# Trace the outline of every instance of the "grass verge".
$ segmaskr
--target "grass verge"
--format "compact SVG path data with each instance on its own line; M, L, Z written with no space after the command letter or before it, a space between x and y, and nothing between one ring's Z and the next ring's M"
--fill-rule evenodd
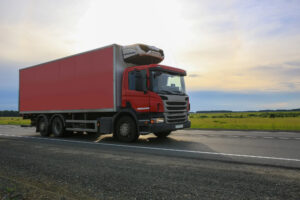
M231 129L244 130L279 130L300 131L300 112L257 112L249 113L243 112L245 113L203 113L191 114L190 116L191 124L192 122L191 128L210 129L228 129L233 130Z
M21 118L23 117L0 117L0 125L30 125L30 120L25 120Z

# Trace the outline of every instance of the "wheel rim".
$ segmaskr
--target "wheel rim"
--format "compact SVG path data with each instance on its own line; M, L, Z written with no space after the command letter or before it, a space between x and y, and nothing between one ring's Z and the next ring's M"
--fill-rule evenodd
M130 127L129 123L125 123L121 124L119 131L120 131L120 135L123 136L128 136L129 135Z

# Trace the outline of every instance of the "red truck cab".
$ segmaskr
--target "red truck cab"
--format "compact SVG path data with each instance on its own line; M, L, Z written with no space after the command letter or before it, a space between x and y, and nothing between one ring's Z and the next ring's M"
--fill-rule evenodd
M180 69L156 64L149 65L138 66L126 68L123 75L122 100L122 108L132 109L135 113L139 126L139 134L145 134L152 132L159 137L165 137L170 134L172 130L190 127L190 122L188 119L188 114L190 107L189 102L189 98L186 93L184 80L184 76L186 76L186 72Z

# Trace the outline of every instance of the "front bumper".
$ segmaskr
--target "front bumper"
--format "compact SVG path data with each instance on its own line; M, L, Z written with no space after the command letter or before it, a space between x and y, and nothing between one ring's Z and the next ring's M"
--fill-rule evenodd
M190 128L191 124L191 123L189 120L183 123L173 124L160 123L150 124L149 127L149 131L152 132L157 132L172 131L185 128Z

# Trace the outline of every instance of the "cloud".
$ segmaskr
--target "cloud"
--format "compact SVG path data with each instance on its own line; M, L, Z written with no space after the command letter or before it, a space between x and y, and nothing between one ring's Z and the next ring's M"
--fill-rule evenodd
M201 77L201 75L197 74L190 74L187 76L193 78L197 77Z
M16 63L10 62L1 62L0 60L0 90L17 90L18 86L18 76L19 72L18 68L22 67L22 64L20 63L14 62ZM3 98L4 98L5 95L2 93L0 93L0 97Z
M300 61L290 61L288 62L284 63L288 65L300 67Z
M299 85L296 79L299 74L299 69L290 67L287 65L298 65L300 58L300 33L300 5L298 1L288 1L290 2L274 1L271 5L269 1L230 1L218 2L192 1L193 3L184 9L186 17L192 21L191 30L193 30L192 41L178 56L178 60L179 66L184 66L188 69L187 73L203 75L197 79L191 79L187 78L187 87L192 90L202 89L206 90L221 89L228 91L258 90L265 91L299 91Z
M228 110L239 111L252 110L275 109L291 109L300 108L300 103L298 99L300 99L300 92L264 92L260 91L242 92L224 91L210 90L208 91L191 91L189 92L192 111L203 110Z
M249 70L250 71L253 73L260 74L266 76L280 77L285 78L291 80L289 79L297 78L297 80L300 76L300 65L296 65L284 64L285 63L277 65L258 66L254 67ZM291 62L286 62L289 63Z
M213 90L217 87L219 90L232 91L290 91L300 91L300 83L299 79L300 75L300 67L295 65L290 65L283 63L276 65L270 65L250 67L243 69L234 69L236 68L222 69L214 70L206 72L198 72L199 74L201 73L201 77L195 79L187 78L187 84L190 90L199 90L200 87L203 90ZM194 72L193 74L198 74Z
M59 6L54 1L18 1L17 5L15 1L4 1L6 0L0 2L0 43L1 47L0 60L8 62L14 62L35 63L42 62L71 54L74 48L74 42L72 35L75 30L76 23L78 22L84 9L85 5L79 5L78 1L73 1L70 9L69 1L61 1Z
M18 68L32 65L113 43L128 44L141 42L157 46L164 49L166 57L163 64L185 69L188 74L186 78L188 91L216 90L246 92L253 91L263 91L296 92L300 91L299 73L300 59L300 5L298 0L281 1L277 0L271 2L266 0L243 1L239 0L219 1L192 0L188 1L174 0L158 1L160 0L146 1L132 0L124 1L112 0L107 2L94 0L83 1L75 0L71 3L67 0L60 1L59 5L54 1L14 1L2 0L0 6L0 88L17 88Z

